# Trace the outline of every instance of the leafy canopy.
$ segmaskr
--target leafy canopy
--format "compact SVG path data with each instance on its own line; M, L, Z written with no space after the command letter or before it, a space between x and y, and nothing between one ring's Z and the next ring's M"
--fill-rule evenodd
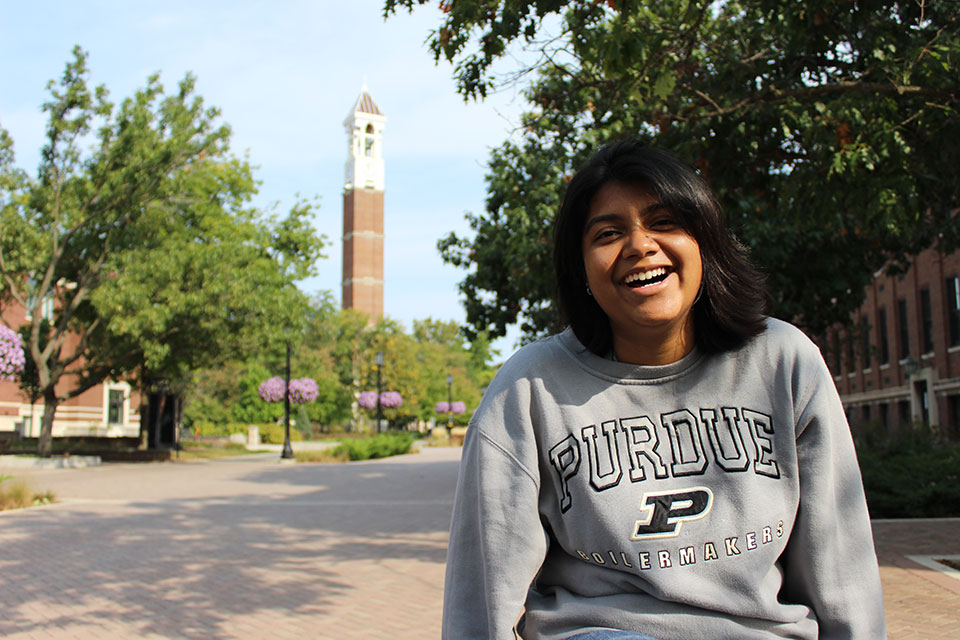
M250 164L229 154L230 129L195 94L195 81L189 75L168 95L155 74L132 96L112 105L104 86L89 89L86 53L77 47L60 80L49 84L50 100L42 106L48 118L45 144L36 178L14 165L13 139L0 127L0 305L16 304L25 309L29 380L23 382L45 399L42 445L48 441L56 405L108 378L139 377L145 388L158 379L169 385L184 384L189 371L203 363L213 364L279 340L298 326L306 301L293 284L311 273L324 243L310 225L311 204L300 201L287 216L264 215L249 204L256 188ZM71 384L57 385L66 376Z
M567 179L598 146L630 135L673 150L697 167L717 192L731 227L769 278L775 313L814 331L847 319L862 301L863 289L877 269L902 267L910 255L934 244L946 252L958 247L958 184L953 174L960 158L960 70L960 3L946 1L824 0L657 1L593 0L459 0L438 3L444 18L427 41L436 58L450 60L462 96L479 99L506 85L532 77L524 93L529 107L516 134L490 153L486 211L469 217L472 235L449 234L438 245L445 260L469 271L460 285L471 328L503 336L507 326L520 321L527 336L553 329L548 232ZM431 3L427 0L385 0L385 15ZM516 66L500 73L509 58Z

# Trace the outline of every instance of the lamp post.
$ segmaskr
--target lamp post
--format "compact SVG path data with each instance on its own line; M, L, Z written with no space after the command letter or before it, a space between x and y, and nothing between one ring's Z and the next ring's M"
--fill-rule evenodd
M447 375L448 397L447 414L448 412L447 430L448 438L452 431L452 389L453 375L448 373Z
M294 454L291 446L290 437L290 365L291 351L289 341L286 345L286 361L285 376L284 397L285 419L285 438L281 458L286 459L294 458Z
M382 395L382 388L381 371L384 364L384 355L383 351L377 351L375 357L375 362L377 366L377 433L381 432L382 418L382 403L381 399Z

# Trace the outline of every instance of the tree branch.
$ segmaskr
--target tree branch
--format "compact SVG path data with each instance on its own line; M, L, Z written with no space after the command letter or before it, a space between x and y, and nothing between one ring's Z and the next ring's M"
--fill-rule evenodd
M899 85L892 83L873 83L853 81L842 81L832 84L789 90L774 89L761 93L755 94L726 107L721 107L707 95L695 88L690 89L715 109L705 113L693 113L687 116L676 115L672 119L685 120L729 115L747 106L760 103L771 103L795 98L805 100L815 99L819 97L847 93L909 96L944 99L951 101L960 100L960 92L940 90L914 85Z

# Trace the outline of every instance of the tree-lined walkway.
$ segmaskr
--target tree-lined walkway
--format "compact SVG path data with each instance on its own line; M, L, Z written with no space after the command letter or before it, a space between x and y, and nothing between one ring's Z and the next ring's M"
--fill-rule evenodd
M114 464L85 469L31 472L33 485L53 490L63 502L53 507L0 514L0 635L9 638L311 638L438 638L444 562L459 450L428 448L421 454L347 465L278 464L276 455L213 462L161 464Z
M279 464L275 454L209 462L107 465L83 469L14 471L30 478L35 488L54 491L62 502L51 507L0 513L0 636L11 638L292 638L388 638L395 640L438 638L448 528L460 449L427 448L419 454L369 462L340 465ZM891 640L947 640L960 629L960 581L912 563L906 555L960 555L960 519L931 521L883 521L875 523Z

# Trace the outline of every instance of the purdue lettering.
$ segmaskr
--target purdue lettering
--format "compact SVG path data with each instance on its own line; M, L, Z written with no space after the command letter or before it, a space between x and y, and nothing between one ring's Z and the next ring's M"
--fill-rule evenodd
M559 496L561 513L566 512L572 505L572 497L569 491L568 480L577 474L580 464L580 453L578 444L575 438L571 435L553 447L549 453L552 466L559 476Z
M707 466L707 459L704 453L696 416L688 410L683 410L661 415L661 421L666 429L670 443L673 462L671 469L673 477L678 477L703 474Z
M581 429L581 438L586 445L588 455L590 474L590 483L596 491L601 491L616 486L622 478L622 471L619 453L619 447L616 436L617 420L602 423L601 428L604 438L604 447L599 446L595 424Z
M647 478L645 467L650 466L656 478L662 479L668 477L667 467L657 450L659 443L654 423L646 416L620 419L620 428L626 439L627 448L630 464L630 481L635 482L643 481Z
M749 459L739 425L739 417L736 409L729 407L721 408L722 421L718 421L715 409L701 409L701 420L705 427L714 458L717 463L725 472L739 472L747 470L749 466Z
M582 427L577 437L571 434L553 446L549 451L550 461L555 476L561 512L566 513L575 503L573 487L600 492L620 485L626 475L633 484L653 478L690 477L702 475L712 462L726 473L753 472L758 475L774 479L781 477L774 449L774 423L771 415L746 408L721 407L717 408L683 409L662 414L658 424L645 415L605 420ZM585 456L588 475L573 485Z

